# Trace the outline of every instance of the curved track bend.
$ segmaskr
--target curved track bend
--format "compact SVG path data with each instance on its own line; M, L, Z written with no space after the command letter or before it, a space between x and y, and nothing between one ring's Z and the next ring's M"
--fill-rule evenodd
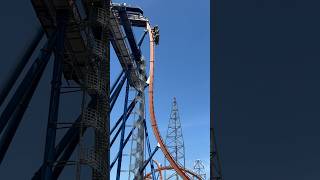
M174 169L170 166L163 166L165 167L161 167L154 170L156 172L158 172L162 175L162 171L167 170L172 170ZM200 178L199 175L192 171L187 169L183 169L184 172L189 174L193 176L194 177L199 178L197 179L202 180L201 176ZM146 174L144 178L145 180L149 180L151 177L152 173L147 173L149 174ZM161 178L163 177L161 175L159 179L159 180L163 180L165 180Z
M153 33L150 25L148 21L147 23L147 29L149 34L150 48L150 55L149 74L150 74L149 81L149 108L151 125L153 130L153 132L157 140L160 145L160 149L161 149L164 155L169 162L172 168L185 180L190 180L191 178L184 172L182 167L176 162L169 152L164 143L160 134L157 123L154 110L154 96L153 89L154 83L153 85L154 75L154 46L155 48Z

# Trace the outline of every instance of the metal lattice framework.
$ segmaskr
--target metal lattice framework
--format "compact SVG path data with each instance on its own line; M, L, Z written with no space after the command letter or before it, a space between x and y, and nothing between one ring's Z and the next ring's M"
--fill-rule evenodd
M171 155L172 155L176 162L178 162L184 169L185 167L185 151L184 142L179 112L177 102L175 97L174 96L173 100L171 112L168 125L166 137L165 142L168 149ZM167 174L166 170L163 177L166 179L174 179L178 180L179 179L179 175L175 172ZM167 165L167 161L165 158L164 164L165 166Z
M172 156L165 145L158 130L153 101L154 57L154 50L159 41L159 30L157 26L152 28L147 18L143 16L142 9L124 4L111 3L110 0L31 0L32 4L41 26L23 56L17 64L16 68L5 82L5 86L0 89L0 105L4 107L0 117L0 164L2 163L22 119L50 59L53 53L54 59L45 146L45 151L42 164L34 173L33 180L49 180L58 179L67 166L75 166L75 175L77 180L83 179L84 174L89 175L91 179L98 180L110 179L110 172L116 168L116 180L122 179L122 164L125 148L131 137L133 150L130 154L133 166L128 171L133 174L133 179L143 179L145 169L149 165L153 180L155 178L153 160L154 155L160 148L172 168L184 179L190 179L182 167ZM81 107L78 117L74 120L65 120L59 111L61 94L67 95L71 93L79 93L81 98L77 99ZM150 120L152 129L159 144L153 148L150 142L146 123L145 104L145 91L148 86ZM112 45L122 70L115 79L110 79L110 49ZM149 80L146 70L147 64L142 55L141 46L146 35L149 34L150 51L149 72ZM44 35L47 41L36 59L32 63L30 60ZM144 32L138 43L135 38L134 28L145 28ZM17 79L28 63L32 64L19 85ZM111 119L110 115L114 109L122 110L119 119ZM132 111L136 112L137 116L131 127L127 126L129 117L132 117ZM124 92L124 102L119 106L115 105L121 92ZM113 147L116 151L115 155L110 155L110 151ZM10 91L14 91L13 96L7 97ZM66 131L58 131L62 128ZM14 84L18 88L13 88Z
M202 177L202 179L206 180L204 179L206 179L206 174L205 167L203 163L200 159L197 159L194 163L193 169L195 173Z
M164 180L163 175L162 176L163 172L161 171L167 172L165 171L175 170L170 166L161 166L161 165L158 161L154 160L153 160L157 166L158 167L154 170L154 174L157 173L156 175L156 179L159 180ZM203 180L201 176L200 176L195 172L191 170L184 168L183 171L188 174L194 179L199 179ZM147 180L150 179L154 178L153 177L151 172L150 172L146 174L144 178Z
M31 179L58 179L61 173L68 164L76 166L76 178L81 179L83 173L90 173L93 179L110 179L110 170L116 166L116 179L120 179L123 150L133 132L138 131L137 142L143 145L146 140L149 144L148 151L148 160L144 159L143 149L141 154L137 150L136 157L135 179L142 179L145 167L150 163L153 172L152 157L159 148L157 145L152 151L147 135L146 122L144 108L145 104L146 72L146 64L141 52L140 47L147 31L145 31L141 40L137 44L133 31L133 27L146 28L147 20L143 15L143 11L139 8L128 6L124 4L113 4L109 1L85 1L53 0L32 0L33 7L42 26L22 58L0 92L1 105L6 105L1 115L0 126L1 138L0 143L1 163L7 151L27 107L53 52L54 62L45 149L43 163ZM61 94L76 93L82 93L80 115L76 120L67 122L58 120ZM2 104L38 45L45 33L48 41L35 61L7 104ZM120 75L114 80L110 79L110 42L115 51L122 68ZM124 85L125 87L125 101L123 105L123 113L116 122L109 119L115 104ZM135 124L129 131L126 127L126 122L134 107L138 113L138 118ZM110 149L114 146L118 141L118 152L114 157L110 156ZM128 100L130 87L136 96L129 104ZM59 134L61 128L67 129L65 134ZM75 152L79 152L75 159L70 159ZM86 172L84 166L90 167L91 172ZM61 135L61 140L57 142L57 134ZM113 86L108 85L113 81Z

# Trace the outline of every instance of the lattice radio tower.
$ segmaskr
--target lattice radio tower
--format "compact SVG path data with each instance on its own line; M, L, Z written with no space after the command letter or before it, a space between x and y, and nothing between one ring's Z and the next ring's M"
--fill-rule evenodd
M175 97L174 96L173 101L172 108L168 126L167 133L165 141L165 143L170 153L176 161L177 162L184 168L185 166L185 150L183 137L180 119L177 102ZM164 174L164 178L167 179L175 179L177 180L182 178L175 172L171 172L173 173L167 175L167 173L165 170ZM164 165L168 164L168 163L165 159L164 164Z
M203 163L200 159L197 159L194 163L194 164L193 168L195 173L196 173L200 176L201 176L203 180L207 179L206 178L205 167Z

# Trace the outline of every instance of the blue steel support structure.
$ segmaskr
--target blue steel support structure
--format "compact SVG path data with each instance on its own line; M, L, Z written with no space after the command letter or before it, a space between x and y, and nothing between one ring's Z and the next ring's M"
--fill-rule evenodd
M150 163L151 171L153 179L155 177L154 166L152 156L153 156L151 152L151 147L149 138L147 128L146 121L144 118L143 124L144 122L145 132L146 139L147 145L148 153L151 158Z
M120 180L121 163L122 159L122 154L124 146L124 141L123 143L125 132L125 123L128 103L129 87L129 83L127 80L126 90L124 106L124 110L123 114L124 114L123 118L123 122L121 128L120 144L119 147L119 155L117 169L117 173L116 180Z
M46 66L50 58L56 38L55 33L52 38L49 39L45 47L42 51L40 55L33 64L22 81L11 99L2 113L0 117L0 131L1 135L0 144L0 165L6 153L16 131L22 119L24 113L31 99L38 84ZM4 127L6 129L3 133Z
M15 82L18 78L24 68L31 57L33 53L38 45L44 34L44 32L42 28L39 28L35 36L32 40L30 44L27 48L21 59L19 59L15 68L11 73L9 76L0 88L0 106L2 105L10 90L13 86Z
M136 127L133 127L130 131L128 135L124 141L123 142L123 148L126 146L132 134ZM122 156L122 152L121 154L120 151L119 151L116 156L112 162L110 166L110 171L116 163L120 156ZM119 177L120 179L120 174Z
M71 127L65 134L61 139L59 143L55 146L55 155L53 161L63 162L67 162L79 141L79 136L80 130L78 124L80 123L81 119L81 114L74 122ZM66 164L67 163L62 164L61 162L60 165L54 168L53 173L53 179L57 179L64 168ZM45 164L43 164L38 170L33 177L32 180L39 180L41 176L41 171ZM95 104L96 105L95 101L97 100L93 99L89 102L88 107L94 108ZM83 128L82 130L82 134L85 133L86 129L87 128ZM57 159L61 156L59 160Z
M137 45L133 31L131 23L129 20L126 10L126 7L121 7L119 11L120 20L121 20L127 38L131 49L132 51L132 55L133 55L136 62L140 62L141 60L141 52L139 48L137 48L141 46L141 44ZM141 38L143 39L145 35ZM142 40L139 41L142 43Z
M157 151L159 148L159 146L156 146L152 153L150 154L149 158L145 161L144 165L140 168L140 172L142 173L148 164L152 159L154 155ZM153 176L153 180L155 178L154 174Z
M127 119L132 111L136 103L134 102L136 101L132 101L128 107L126 118ZM123 119L123 115L120 116L122 117L120 117L112 128L110 132L110 136L118 126Z
M121 91L121 89L127 77L126 75L125 75L120 82L112 94L110 98L110 105L111 103L110 108L110 112L112 111L113 107L114 106L117 99Z
M111 94L118 83L120 79L124 73L123 69L120 74L118 76L116 80L111 87L110 92Z
M125 132L126 122L128 119L133 109L136 104L136 98L131 102L129 106L128 107L129 85L128 78L127 81L125 93L124 110L124 111L120 118L117 120L115 124L112 128L110 132L111 136L115 131L118 128L110 143L110 147L112 147L118 136L121 132L120 139L120 145L119 150L116 156L113 160L110 165L110 172L116 163L117 163L117 172L116 179L119 180L121 177L120 173L121 171L121 167L122 157L123 151L130 138L131 137L133 132L136 128L136 126L133 127L130 131L126 138L124 138ZM150 163L151 171L153 175L152 178L155 180L156 178L154 171L154 168L152 160L153 155L155 154L159 147L158 146L153 150L155 151L151 152L151 147L148 135L146 123L145 118L143 121L144 129L144 131L146 135L148 151L149 156L147 161L145 161L143 167L140 167L139 171L140 171L141 175L148 163ZM115 90L114 91L111 96L112 102L115 102L120 93L122 87L126 79L126 74L121 81L120 80L121 73L119 77L117 79L113 86ZM118 84L117 85L117 81L120 81Z
M146 29L143 34L138 43L139 50L142 50L140 49L144 39L147 34L148 31Z
M33 53L41 39L45 31L46 35L50 37L41 52L39 56L32 65L3 110L0 116L0 165L7 151L32 97L53 52L55 55L51 86L51 91L47 129L44 158L43 162L32 178L34 180L54 180L58 179L65 166L72 162L69 160L80 141L80 136L86 132L87 126L80 129L79 125L82 120L83 114L80 115L71 125L60 141L56 145L56 133L58 122L58 115L60 96L61 92L62 74L68 80L64 70L66 62L65 54L69 55L76 52L70 52L70 34L75 33L74 29L66 31L67 27L69 28L68 13L75 13L75 11L71 12L63 8L55 10L56 22L44 8L55 9L46 7L44 1L32 1L35 9L44 29L39 30L19 62L17 63L15 71L11 74L0 90L0 107L5 99ZM127 13L128 10L137 10L138 8L123 7L119 12L119 18L121 22L130 47L127 51L132 52L133 62L127 62L126 68L123 69L111 87L109 92L112 93L107 95L109 106L108 113L110 114L117 100L125 82L127 81L125 98L124 111L120 117L115 123L110 132L107 132L108 136L114 135L108 147L111 147L120 134L120 144L116 156L107 171L111 171L112 167L117 163L117 171L116 180L121 179L120 173L123 159L123 152L126 145L137 127L133 126L125 138L126 126L126 122L131 114L137 103L137 97L128 105L129 87L135 86L131 71L135 71L139 75L145 75L141 69L142 59L142 55L140 47L147 32L145 31L137 45L135 40L131 22ZM158 147L152 152L147 132L145 118L143 121L145 134L148 140L147 142L149 157L144 166L139 168L142 173L149 162L150 164L154 179L154 168L151 160ZM96 108L98 98L91 95L91 100L87 107L92 109ZM68 76L74 78L75 82L81 85L79 78L76 74L75 76ZM147 86L143 79L141 82L143 89ZM73 4L68 5L73 6Z
M64 55L64 40L66 24L68 19L68 10L58 10L57 13L57 37L55 49L55 55L54 66L51 85L51 93L49 110L47 130L45 149L44 158L44 166L42 170L42 180L52 180L52 172L54 160L55 153L55 144L56 134L58 115L60 95L60 91L62 75L62 67Z
M125 118L124 115L121 116L112 129L112 131L110 131L110 135L112 135L112 134L119 124L120 124L120 123L122 119L122 124L121 124L119 129L117 130L116 134L115 134L110 142L110 146L111 148L113 144L120 133L121 131L122 133L122 129L121 126L122 128L124 123L125 125L125 123L129 117L134 107L135 103L134 100L129 106L127 111L126 114Z
M133 127L130 131L128 135L124 141L123 142L123 146L122 151L124 147L125 145L126 147L126 143L127 144L129 140L132 135L132 134L135 129L135 127ZM110 169L112 169L115 163L116 163L120 156L122 156L122 152L121 154L120 151L119 151L116 156L112 162L110 166Z
M54 34L48 41L44 48L42 48L40 56L37 58L29 70L21 83L11 99L2 113L0 117L0 133L1 133L7 124L7 123L14 112L17 108L20 101L24 98L27 91L32 86L29 86L34 84L36 87L38 83L39 82L35 80L40 77L41 77L42 73L44 70L48 62L51 55L56 38Z

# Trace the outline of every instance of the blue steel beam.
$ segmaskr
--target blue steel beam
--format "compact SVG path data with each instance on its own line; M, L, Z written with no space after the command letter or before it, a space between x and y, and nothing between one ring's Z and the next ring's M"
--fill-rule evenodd
M146 29L143 34L138 43L138 46L141 51L141 48L140 48L146 35L148 31Z
M73 124L72 126L65 134L61 139L59 143L57 144L55 148L56 150L55 156L55 160L59 157L67 145L74 137L75 136L79 135L79 128L78 124L80 123L82 116L80 115ZM89 102L88 107L91 108L95 108L96 106L96 99L93 99ZM85 131L84 129L83 131Z
M116 180L120 180L120 175L122 159L122 154L124 146L124 142L125 129L125 125L127 114L128 104L129 88L129 81L127 81L126 89L125 100L124 107L123 118L123 122L121 128L122 129L121 132L120 140L119 151L118 162L117 167L117 171Z
M79 128L77 127L73 128L70 128L69 130L62 139L59 144L59 145L56 146L56 153L54 159L54 161L55 163L60 156L62 152L64 152L59 161L68 161L69 158L74 150L76 146L69 144L73 144L74 142L78 142L79 132L80 134ZM34 175L32 179L33 180L40 180L41 174L42 170L43 172L44 165L45 164L43 164ZM53 179L54 179L59 176L64 167L63 166L58 168L54 168L52 175ZM87 130L84 127L82 133L83 133ZM81 121L81 117L77 119L80 119ZM71 153L70 155L68 154Z
M75 147L76 146L70 146L71 143L79 140L76 140L79 136L80 131L79 128L78 124L80 123L82 116L80 115L73 124L72 126L65 134L61 139L60 142L56 145L55 150L56 151L54 161L58 161L57 160L60 156L63 151L64 153L64 155L62 155L59 161L60 161L63 159L66 161L70 158L66 159L67 157L66 149L70 149L67 151L70 151L72 147L74 147L72 151L72 153ZM44 165L42 165L37 171L33 177L32 180L39 180L41 176L41 171ZM96 104L96 100L94 99L92 99L89 103L88 107L93 108L94 108ZM61 169L62 172L63 168L64 167L60 167L60 170L56 169L53 171L53 178L55 178ZM82 130L82 134L84 134L86 130L85 126Z
M59 112L60 92L61 82L63 69L64 49L64 42L66 25L68 18L68 11L64 10L57 10L57 37L55 49L55 55L54 66L51 85L51 93L49 110L47 130L45 149L44 158L44 166L42 170L42 180L52 180L52 171L55 153L55 147L56 133L58 116Z
M0 117L0 132L7 126L6 130L3 133L0 140L0 165L4 157L10 144L21 121L25 111L33 95L42 75L49 60L51 55L56 38L55 33L52 38L49 39L45 47L41 51L40 56L38 57L30 68L23 80L20 84L10 101L3 112Z
M147 165L153 157L155 153L156 153L159 148L159 146L158 144L152 153L149 157L145 162L143 166L141 166L143 167L139 169L140 173L143 173L144 170Z
M131 110L128 110L125 120L125 122L122 121L122 123L120 127L114 136L110 143L110 148L111 148L117 137L121 131L122 130L123 122L124 124L130 115L132 111L134 106L133 106ZM121 116L122 118L121 120L123 120L123 116L124 115ZM111 136L111 133L110 134Z
M110 143L110 147L112 147L113 144L118 136L122 129L123 124L125 123L129 116L131 112L129 113L128 111L126 118L125 117L125 122L122 121L122 123L120 127L117 131Z
M38 76L41 76L43 71L45 68L50 58L56 38L55 32L53 35L48 41L44 48L42 48L40 55L35 61L30 68L24 78L15 92L11 99L2 113L0 117L0 133L2 132L9 120L11 116L18 107L20 102L25 96L26 93L31 86L33 84L37 85L38 83L39 82L35 82Z
M124 70L122 70L120 74L118 76L116 80L111 87L110 93L112 93L114 89L118 83L120 79L124 73Z
M53 170L52 175L52 179L54 180L58 179L58 178L66 165L68 161L75 149L79 141L79 133L80 133L79 129L76 129L76 132L75 132L65 148L64 149L63 153L59 159L58 161L58 157L60 156L56 156L54 161L57 162L57 163ZM42 169L43 171L44 166L41 166L40 168L35 174L32 179L33 180L40 180ZM84 134L86 130L86 128L83 128L82 134Z
M58 179L58 178L63 170L67 163L67 162L71 156L79 142L79 137L80 133L79 130L78 133L74 135L74 137L70 143L69 143L61 157L58 161L59 164L53 169L53 173L52 175L54 180ZM83 132L82 130L81 135L85 134L86 128L83 128Z
M9 73L11 73L9 76L9 77L0 88L0 106L2 105L5 99L9 93L13 86L16 81L32 55L38 45L44 34L44 30L43 32L42 28L39 28L36 33L35 36L26 50L22 57L17 64L14 70Z
M136 127L134 126L129 133L123 144L124 147L128 142L132 134ZM120 154L118 151L117 155L113 161L110 166L110 172L111 170L118 159Z
M0 140L0 164L1 164L9 147L22 119L24 114L31 99L33 95L36 88L36 85L32 85L32 87L26 94L25 98L19 103L19 107L17 109L13 114L7 126L7 127L3 133ZM38 82L39 82L41 77L40 77L35 80Z
M79 133L79 129L78 124L80 123L82 116L80 115L69 130L67 131L58 144L56 145L55 150L55 160L59 157L69 142L73 140L75 135Z
M77 125L81 120L81 116L79 116L73 125L66 133L59 143L56 147L56 152L54 161L57 161L57 160L61 154L60 160L59 158L58 162L60 162L60 164L53 169L53 171L52 176L53 180L57 179L63 170L66 164L67 163L62 163L68 161L75 149L79 141L79 135L80 131L78 126ZM40 180L41 173L40 175L40 173L43 167L43 165L35 174L32 180ZM96 104L96 99L93 97L88 106L88 107L93 108L95 108ZM86 133L87 128L84 127L82 130L82 134ZM61 156L62 151L63 153Z
M78 137L77 141L71 141L66 150L62 156L59 160L60 164L53 169L52 179L55 180L57 180L65 167L67 164L67 162L71 156L78 143L79 138Z
M114 131L118 126L122 120L123 118L123 113L119 119L118 119L116 123L113 127L110 132L110 134L111 136ZM128 117L131 113L136 103L136 102L134 99L130 104L128 108L127 119Z
M145 133L146 138L145 138L147 142L148 151L149 157L151 154L151 147L149 138L146 124L146 120L145 119L143 120ZM154 167L153 161L151 158L150 164L152 176L153 180L155 180L155 176Z
M124 83L127 78L126 78L127 76L125 75L122 79L120 83L119 83L117 87L113 93L110 98L111 105L110 106L110 112L111 112L116 101L121 91L122 87Z
M120 82L120 83L117 84L116 88L112 94L110 96L110 102L114 101L115 97L116 99L119 94L121 90L126 79L127 79L126 76L123 76Z
M127 37L131 50L136 62L140 62L141 56L141 52L137 45L132 28L132 26L129 19L128 18L127 13L125 9L125 7L121 7L123 8L120 8L119 13L120 19Z

